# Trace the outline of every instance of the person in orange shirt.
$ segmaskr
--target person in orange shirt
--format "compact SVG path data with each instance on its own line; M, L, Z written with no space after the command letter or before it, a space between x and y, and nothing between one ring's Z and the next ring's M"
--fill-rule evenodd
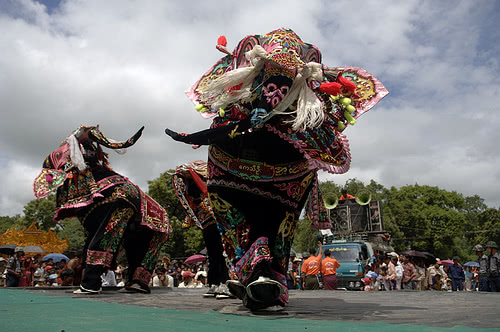
M317 250L311 249L310 252L310 257L305 260L302 266L302 271L305 276L304 279L304 290L316 290L320 289L318 275L320 272L321 267L322 249L322 244L320 241L319 246L319 252L318 256L314 256Z
M356 198L355 196L348 194L346 189L342 189L340 198L338 199L342 201L343 200L353 199Z
M331 258L331 252L328 250L324 252L325 258L322 262L321 267L321 272L323 276L323 288L326 290L336 290L338 283L336 275L336 269L341 266L335 258Z

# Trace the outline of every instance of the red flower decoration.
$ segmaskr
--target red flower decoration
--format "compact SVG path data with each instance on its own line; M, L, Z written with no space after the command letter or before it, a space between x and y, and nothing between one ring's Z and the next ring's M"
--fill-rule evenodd
M337 79L337 80L342 86L348 90L348 91L353 92L355 91L357 87L355 83L346 78L342 77L344 76L339 75Z
M328 83L323 83L319 86L319 90L322 92L327 94L337 96L335 95L341 94L341 84L334 82L330 82Z
M227 40L225 36L223 35L222 35L218 38L217 42L217 46L218 45L226 47L227 45Z

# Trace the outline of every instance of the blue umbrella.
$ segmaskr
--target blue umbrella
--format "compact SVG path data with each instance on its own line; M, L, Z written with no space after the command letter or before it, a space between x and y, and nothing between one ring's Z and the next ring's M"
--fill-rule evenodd
M465 262L464 266L477 267L478 267L481 265L477 262L471 261L466 263Z
M56 263L62 260L66 260L66 262L69 261L69 258L66 256L62 254L58 253L54 253L46 255L42 258L42 262L46 261L50 259L52 259L54 263Z

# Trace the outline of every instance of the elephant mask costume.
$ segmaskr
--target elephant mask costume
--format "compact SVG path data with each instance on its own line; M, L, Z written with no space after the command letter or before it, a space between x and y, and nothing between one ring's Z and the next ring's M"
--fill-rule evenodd
M318 188L317 170L321 169L334 174L344 173L349 169L351 160L348 141L342 133L347 126L355 124L357 118L372 107L389 92L373 75L360 68L348 67L329 68L321 64L321 54L316 46L303 42L292 30L282 28L263 35L250 35L241 40L233 53L227 49L225 36L219 38L217 48L226 54L186 93L204 118L214 118L210 129L191 134L180 134L166 128L166 133L178 141L196 145L209 145L207 188L231 271L234 281L228 281L229 288L251 309L260 309L276 305L284 306L288 299L285 276L297 221L305 204L314 229L331 228Z
M113 171L108 164L108 155L102 150L102 146L124 153L124 149L133 145L142 134L143 127L135 135L125 142L119 142L109 139L95 126L82 126L77 129L53 152L44 160L42 172L34 181L34 194L37 199L46 197L53 192L57 192L56 199L57 210L54 217L55 222L68 218L78 217L87 233L83 260L85 268L80 289L75 293L99 293L101 286L101 276L104 271L114 265L119 248L123 245L127 256L129 267L126 288L132 291L146 293L150 292L148 285L162 245L167 239L171 229L166 211L156 202L125 177Z

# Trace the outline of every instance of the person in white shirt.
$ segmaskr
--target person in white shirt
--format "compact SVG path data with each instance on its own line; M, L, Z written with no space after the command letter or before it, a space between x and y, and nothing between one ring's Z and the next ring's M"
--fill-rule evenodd
M400 261L402 258L403 257L399 257L396 267L396 283L395 288L396 290L400 290L401 288L401 281L403 276L403 272L404 272L403 266Z
M197 288L196 282L195 284L193 281L193 277L196 275L190 271L183 271L182 274L183 281L179 284L178 288Z
M156 274L153 278L152 285L154 287L167 287L172 288L174 284L174 280L173 277L167 274L165 268L159 268L156 270Z
M116 287L117 285L117 284L114 271L107 269L101 276L102 282L102 286L105 287Z

